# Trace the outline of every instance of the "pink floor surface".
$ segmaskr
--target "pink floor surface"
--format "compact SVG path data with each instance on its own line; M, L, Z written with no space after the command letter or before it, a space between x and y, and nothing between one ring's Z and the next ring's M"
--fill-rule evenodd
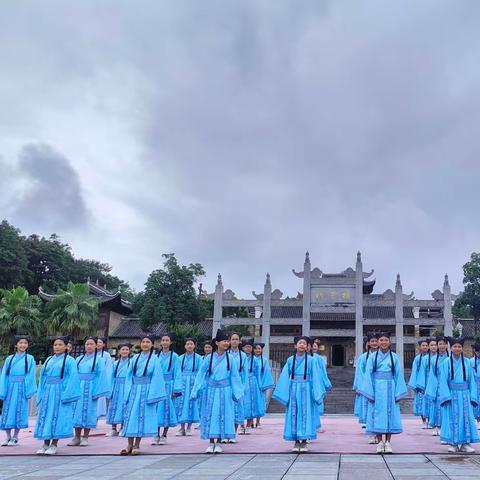
M368 445L366 435L353 416L322 416L322 426L325 431L309 444L309 452L314 453L368 454L375 453L376 445ZM224 453L287 453L291 451L292 443L283 440L283 417L275 415L263 419L261 428L254 430L250 435L239 435L237 444L225 445ZM448 447L440 444L439 438L431 436L431 430L421 430L419 419L407 415L403 420L404 433L393 436L392 444L395 453L403 454L422 453L446 453ZM110 427L100 420L98 429L92 432L89 447L67 447L68 440L60 440L58 455L106 455L119 454L126 442L124 438L104 436ZM203 453L207 445L206 441L200 440L198 430L194 430L193 437L175 437L177 428L172 428L169 433L167 446L150 446L151 439L143 439L141 447L142 454L194 454ZM15 447L0 447L0 455L31 455L40 447L41 442L33 438L33 422L31 428L21 432L19 445Z

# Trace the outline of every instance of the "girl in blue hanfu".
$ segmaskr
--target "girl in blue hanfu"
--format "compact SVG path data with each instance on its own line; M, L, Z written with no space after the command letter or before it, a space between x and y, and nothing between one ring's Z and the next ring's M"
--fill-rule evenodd
M361 394L360 391L368 360L372 354L376 352L378 348L378 335L373 332L367 332L367 351L365 352L357 359L354 378L353 389L356 393L354 408L354 414L358 417L360 425L364 428L366 428L367 421L368 401L367 397ZM368 440L368 444L377 444L378 442L376 435L371 435Z
M472 345L473 352L473 356L470 360L471 364L473 368L474 376L477 388L477 405L474 409L474 414L478 424L480 424L480 343L477 342Z
M197 375L201 367L202 357L195 352L196 342L193 338L185 338L185 353L180 356L177 363L177 369L175 376L181 384L179 395L176 399L177 417L181 427L175 436L192 436L191 428L192 424L199 422L200 418L198 401L191 398L191 392Z
M99 361L103 361L105 365L106 377L109 383L110 393L113 386L111 382L112 378L112 366L113 364L111 356L107 349L107 337L97 337L97 349ZM98 399L98 417L105 417L107 413L107 397L102 397Z
M211 441L205 453L221 453L223 450L220 443L223 439L235 439L235 411L234 402L239 401L243 394L243 385L239 375L236 363L227 351L229 344L229 334L219 329L213 341L213 352L204 359L199 373L196 378L191 398L195 399L202 395L202 407L200 423L200 437Z
M295 442L292 451L301 453L309 451L306 444L308 440L317 439L317 429L318 419L315 406L321 403L325 394L324 383L321 378L318 362L307 353L307 347L310 342L309 336L295 337L296 354L288 358L284 366L273 395L274 399L286 406L283 439Z
M473 410L478 404L477 395L477 387L472 366L468 359L464 359L463 352L464 339L452 338L448 340L451 348L451 354L449 359L442 363L439 381L439 400L441 407L442 420L441 431L441 440L450 444L449 452L475 453L475 449L469 444L479 442Z
M18 443L18 436L20 429L28 428L28 399L32 397L36 392L37 388L36 381L36 367L34 357L27 353L29 342L29 336L25 335L19 335L14 337L16 352L6 358L0 377L0 399L3 400L3 409L0 418L0 429L6 431L6 439L2 442L1 446L16 446Z
M157 408L158 403L166 399L166 391L162 368L160 361L154 352L154 336L150 334L144 334L140 339L141 352L131 359L126 378L124 391L125 401L125 411L122 428L120 435L128 439L127 447L121 450L121 455L139 455L141 438L156 436L158 431Z
M428 416L429 420L429 425L432 429L432 436L440 436L441 420L442 418L439 397L439 377L442 365L449 358L449 354L447 350L447 339L444 337L437 337L437 353L434 359L432 356L430 372L428 376L427 385L425 389L425 394L429 399L430 412ZM418 382L420 386L422 384Z
M81 396L76 404L74 414L74 421L75 435L71 442L67 446L88 446L88 438L91 429L97 427L98 413L98 399L106 396L110 394L110 382L106 376L105 363L99 359L99 357L96 346L97 337L86 337L84 345L85 353L76 359L80 383Z
M379 349L369 357L360 391L370 402L368 407L366 433L370 435L376 435L378 443L376 451L380 453L393 453L391 442L391 435L403 432L399 401L408 396L407 389L397 354L390 350L390 334L385 332L378 335Z
M427 428L427 419L424 415L424 390L425 380L418 377L426 374L426 369L424 368L425 360L429 354L429 343L428 338L424 340L419 340L418 342L420 353L414 357L410 378L408 384L408 386L414 391L413 412L414 416L421 416L423 428Z
M241 349L241 336L237 333L232 333L230 337L230 346L228 352L235 363L237 367L244 390L247 380L247 356ZM235 422L235 432L237 432L240 425L241 428L241 432L244 433L244 426L243 428L245 417L244 410L243 397L234 402ZM235 443L237 442L236 438L231 438L222 440L222 443Z
M167 438L169 427L175 427L178 423L174 400L176 396L181 390L181 378L175 375L179 356L173 350L173 342L175 339L175 335L171 333L166 333L161 335L161 349L157 355L162 367L167 395L165 399L159 402L157 409L158 425L158 433L151 445L163 445L167 443ZM163 426L163 432L160 431Z
M124 411L124 396L125 382L129 366L130 366L130 356L132 345L128 343L124 343L119 345L117 349L119 357L113 364L112 369L110 383L112 387L112 392L109 404L108 415L105 422L113 427L105 436L111 437L119 435L118 425L122 426Z
M73 415L76 401L80 398L80 383L75 359L69 355L67 348L68 337L58 336L53 339L53 355L47 358L41 370L37 395L38 416L34 433L34 437L44 442L43 446L35 453L39 455L52 455L57 454L58 440L71 437L73 433Z
M274 383L269 362L270 361L263 356L263 348L265 347L265 343L255 343L254 346L253 352L255 356L259 361L260 367L260 376L262 388L261 388L266 410L266 391L273 387ZM260 428L260 424L261 416L257 416L256 421L255 428Z

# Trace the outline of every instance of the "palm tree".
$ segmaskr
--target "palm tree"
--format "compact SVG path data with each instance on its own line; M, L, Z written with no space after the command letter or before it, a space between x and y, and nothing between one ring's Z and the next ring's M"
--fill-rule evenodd
M47 307L47 317L45 321L45 325L51 334L66 334L74 338L94 333L97 329L98 315L98 300L94 297L90 295L88 284L76 284L69 282L66 290L59 289L57 293Z
M11 290L1 290L0 315L0 341L3 351L6 352L14 334L27 334L34 336L38 334L41 328L41 310L40 312L41 301L39 297L35 295L29 295L28 291L22 287L17 287Z

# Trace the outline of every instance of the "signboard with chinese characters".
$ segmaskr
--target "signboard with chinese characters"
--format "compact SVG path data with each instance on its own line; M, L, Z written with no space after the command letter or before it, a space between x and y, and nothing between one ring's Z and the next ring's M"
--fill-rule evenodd
M351 304L355 303L355 288L351 286L340 286L336 285L334 286L315 286L311 288L311 304L322 305L328 305L340 303L345 304Z

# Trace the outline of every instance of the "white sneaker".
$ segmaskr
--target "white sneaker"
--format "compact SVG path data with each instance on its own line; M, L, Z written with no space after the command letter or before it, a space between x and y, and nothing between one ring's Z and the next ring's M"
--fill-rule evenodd
M471 445L467 443L462 445L459 450L462 452L467 453L475 453L476 451Z
M374 435L368 437L368 444L377 444L378 442L377 437Z
M11 438L8 443L8 446L18 446L18 439L14 438Z
M295 442L293 449L292 447L292 452L298 453L300 450L300 446L299 442Z
M383 441L380 441L377 446L376 451L377 454L381 454L384 453L385 445Z
M428 426L426 422L423 422L422 427L420 428L424 429L428 429Z
M80 438L75 437L66 445L72 447L80 446L81 441Z
M4 447L9 446L10 439L7 439L3 441L0 445L0 446Z
M458 451L458 446L454 445L452 445L448 448L448 452L451 453L457 453Z
M308 452L308 448L306 443L302 443L300 444L298 449L299 453L303 453Z
M185 432L185 436L192 436L192 433L190 429L187 429Z
M214 446L214 453L223 453L223 449L219 443L215 443Z
M46 455L55 455L57 452L57 447L53 445L51 445L46 449L45 454Z
M113 430L113 429L111 430L107 433L104 435L107 437L114 437L119 436L119 432L117 430Z
M439 436L439 431L438 427L434 427L436 428L433 428L432 432L432 436Z
M177 437L186 436L186 433L184 429L179 429L176 433L176 435Z
M167 444L167 437L163 436L161 436L158 443L159 445L163 445Z
M215 449L215 445L212 443L211 442L205 451L205 453L209 454L213 454Z
M238 441L234 438L231 439L230 440L229 438L228 443L232 444L236 444L237 442Z
M44 455L49 447L46 447L45 445L43 446L38 450L36 452L37 455Z
M82 447L87 447L89 444L88 438L83 437L80 442L79 446Z
M440 445L448 445L448 442L447 442L443 440L442 439L440 443L442 444Z
M390 442L388 441L387 440L384 444L384 453L387 454L392 454L393 452L393 450Z
M160 439L160 437L159 436L155 436L153 439L152 443L150 444L153 445L159 445Z

